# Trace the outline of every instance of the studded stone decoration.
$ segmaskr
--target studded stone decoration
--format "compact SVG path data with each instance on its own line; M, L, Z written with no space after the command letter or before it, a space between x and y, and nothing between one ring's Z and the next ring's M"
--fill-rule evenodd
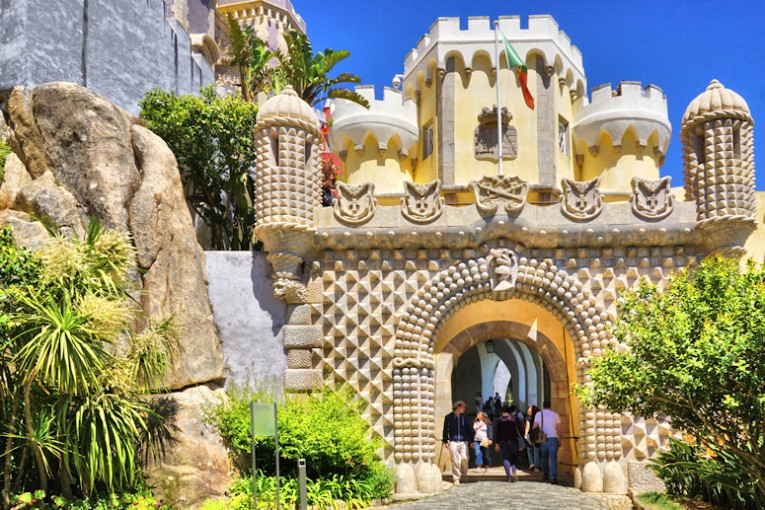
M343 253L327 252L324 257L324 270L316 276L323 281L323 302L315 307L313 322L322 328L325 340L322 349L317 351L327 383L337 386L347 384L357 389L359 398L366 404L365 416L375 433L391 448L395 441L393 397L393 380L395 337L395 327L399 314L414 297L419 288L453 258L448 250L398 250L387 252L378 250L366 251L351 250ZM420 413L433 412L423 403ZM430 408L434 405L431 386Z
M697 220L700 225L720 221L753 222L757 207L754 182L753 122L747 104L739 95L713 80L705 92L693 101L684 115L681 132L681 139L683 143L686 199L697 201Z
M600 177L585 182L566 179L562 180L563 192L561 206L561 210L566 217L576 221L588 221L597 217L601 212L603 208L603 197L599 190Z
M621 445L623 452L623 457L627 459L644 460L654 457L658 452L667 450L669 446L669 439L677 435L668 422L653 419L637 418L626 414L621 416Z
M261 107L255 131L255 140L257 155L255 176L256 196L255 200L256 220L254 233L263 242L274 271L274 291L278 298L300 300L302 292L300 281L302 277L301 267L312 245L314 228L313 213L321 198L321 165L317 140L322 140L317 118L311 109L289 86L282 94L272 97Z
M508 290L514 287L518 271L518 263L515 254L512 250L495 248L490 251L487 260L489 263L492 286L492 290L496 292Z
M668 176L656 181L651 181L636 177L632 178L632 185L633 193L630 198L633 213L640 218L651 221L660 220L670 215L673 209L674 201L670 186L672 178Z
M377 204L377 200L374 196L374 183L368 182L354 186L339 182L336 186L339 196L334 205L334 215L341 222L352 225L360 225L370 220L375 212Z
M479 181L471 181L470 185L474 192L476 199L476 206L483 214L495 214L501 205L508 214L518 213L525 206L528 189L528 183L515 176L510 177L506 176L496 176L490 177L486 176Z
M405 195L401 200L401 211L403 216L411 222L420 224L429 223L439 218L443 210L443 199L440 195L441 187L441 180L435 180L425 184L418 184L406 181L405 183Z

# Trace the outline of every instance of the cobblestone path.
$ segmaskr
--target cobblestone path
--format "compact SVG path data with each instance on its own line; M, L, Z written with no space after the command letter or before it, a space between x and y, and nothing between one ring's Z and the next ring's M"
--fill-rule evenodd
M400 510L444 510L448 509L465 510L605 510L609 508L604 502L570 487L555 485L534 481L521 481L511 484L504 481L487 481L465 482L440 494L414 502L392 504L382 508Z

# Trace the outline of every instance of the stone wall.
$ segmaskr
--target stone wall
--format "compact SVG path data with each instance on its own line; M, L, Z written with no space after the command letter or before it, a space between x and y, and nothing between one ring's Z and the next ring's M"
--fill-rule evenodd
M201 55L192 53L190 36L176 20L165 18L164 0L133 0L116 2L108 0L62 0L46 3L44 8L32 0L0 0L0 87L2 91L17 85L33 86L52 81L69 81L86 87L104 96L133 114L138 112L138 102L148 90L156 87L182 94L196 93L203 86L214 82L214 73L210 65Z
M272 379L280 390L283 385L283 377L286 361L282 340L282 327L286 322L286 304L273 296L271 269L266 259L266 253L207 251L206 256L206 265L209 282L208 289L215 319L223 346L225 363L227 367L228 381L244 382L250 380Z

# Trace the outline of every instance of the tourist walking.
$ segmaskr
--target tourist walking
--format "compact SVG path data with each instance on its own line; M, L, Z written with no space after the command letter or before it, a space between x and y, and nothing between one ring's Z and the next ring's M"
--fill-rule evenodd
M560 419L558 414L550 409L551 406L549 401L543 401L543 411L538 413L534 419L533 429L540 428L547 437L541 446L541 461L544 480L550 480L553 484L557 483L557 453L560 445L561 427Z
M448 414L445 418L444 423L442 441L450 453L453 478L453 484L458 485L463 477L467 475L469 455L468 448L473 447L474 439L474 433L472 424L465 414L467 405L464 401L459 400L454 403L453 412Z
M494 415L494 416L498 418L501 414L502 404L502 400L497 391L493 399Z
M525 432L524 437L526 441L526 452L530 468L530 471L541 470L540 452L541 446L533 442L531 436L531 431L534 421L534 419L540 410L537 406L531 405L527 410L527 412L524 418L525 422Z
M495 450L501 453L508 482L514 482L517 480L518 450L518 439L524 432L523 423L511 410L509 406L504 406L501 410L501 415L494 425L494 434Z
M489 437L489 426L491 423L486 415L481 411L479 411L473 424L474 434L474 444L476 468L480 470L482 467L484 474L491 465L490 453L489 448L491 444Z
M476 413L482 412L483 408L483 401L482 394L479 390L477 393L476 391L475 401L475 405Z

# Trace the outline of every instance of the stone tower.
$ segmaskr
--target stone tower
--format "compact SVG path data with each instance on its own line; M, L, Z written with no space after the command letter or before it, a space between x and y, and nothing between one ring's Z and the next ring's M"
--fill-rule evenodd
M257 191L255 203L256 214L255 235L263 242L274 270L274 288L277 296L284 297L299 291L303 264L311 248L314 234L314 208L320 204L321 185L319 149L322 138L318 119L309 105L299 98L291 87L287 87L282 93L269 99L260 109L255 132L257 151L257 161L255 183Z
M686 110L682 121L681 136L683 146L686 201L696 201L697 225L702 229L713 223L724 222L730 226L725 231L726 239L715 239L713 253L729 253L740 251L744 241L754 228L756 207L754 178L753 137L753 121L747 104L741 96L724 86L716 80L712 80L706 90L692 101Z

